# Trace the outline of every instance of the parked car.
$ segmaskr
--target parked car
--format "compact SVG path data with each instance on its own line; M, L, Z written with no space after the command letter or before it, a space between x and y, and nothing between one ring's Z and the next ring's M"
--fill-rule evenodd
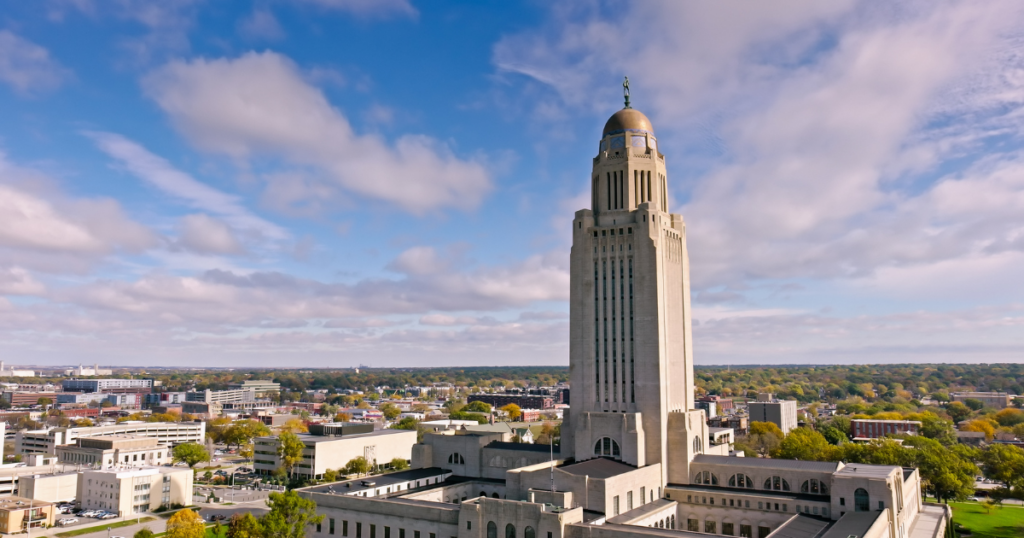
M78 523L80 521L76 518L62 518L57 521L58 526L65 526Z
M99 516L99 519L112 519L117 517L119 516L115 513L107 512Z

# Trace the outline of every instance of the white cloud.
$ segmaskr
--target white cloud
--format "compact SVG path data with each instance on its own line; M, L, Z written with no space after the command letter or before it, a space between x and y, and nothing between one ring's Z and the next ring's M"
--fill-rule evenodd
M324 184L366 197L391 202L416 213L444 207L475 208L491 187L489 173L481 162L457 158L446 145L427 136L405 135L390 143L373 134L356 134L344 115L330 104L319 89L310 85L290 60L276 53L266 52L261 54L249 53L238 58L171 62L145 78L143 87L195 146L206 151L224 154L241 161L259 157L282 157L297 167L312 167L320 172Z
M159 189L187 203L189 206L216 214L235 229L258 233L267 238L282 239L289 236L284 229L257 216L246 209L239 198L210 187L174 167L164 159L151 153L140 145L118 134L98 132L87 133L105 153L118 160L129 172Z
M244 250L234 233L224 222L204 214L193 214L182 217L180 221L180 227L179 244L187 249L204 254L238 254L243 252Z
M11 267L9 268L0 268L0 295L41 295L46 292L46 287L34 278L30 272L20 267Z
M82 260L93 260L119 249L131 252L138 252L154 245L156 238L149 230L129 219L116 201L108 199L76 199L67 197L48 179L33 170L13 165L0 154L0 250L0 265L9 260L18 265L49 265L52 270L62 264L53 257L71 256Z
M689 191L681 211L687 220L695 286L705 288L762 279L862 277L886 267L929 264L1004 249L1019 249L1024 210L1018 176L1022 139L1018 125L1024 85L1024 60L1018 53L1024 11L1011 3L981 5L950 2L919 2L895 6L864 2L791 3L758 4L667 2L642 2L612 16L600 9L556 7L551 26L506 37L494 49L494 61L502 72L523 74L556 90L562 107L590 113L615 107L621 73L633 74L633 105L648 113L669 159L670 186ZM932 177L952 160L983 161L966 173ZM987 157L987 136L1014 137L1003 153Z
M255 8L253 12L238 22L238 32L244 37L251 40L264 40L275 41L285 38L285 33L273 13L268 9Z
M70 72L53 59L50 55L48 50L25 39L7 30L0 30L0 80L21 93L28 93L56 88L70 76Z

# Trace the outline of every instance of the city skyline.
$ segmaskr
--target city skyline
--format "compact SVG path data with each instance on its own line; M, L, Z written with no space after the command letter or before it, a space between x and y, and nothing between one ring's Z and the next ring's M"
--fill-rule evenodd
M8 3L0 28L0 213L0 351L8 364L73 364L253 367L567 365L568 361L569 247L573 212L590 206L590 168L603 121L622 106L622 76L630 76L633 106L650 117L671 171L668 210L685 218L691 264L695 365L921 362L1018 362L1024 359L1024 288L1016 283L1024 264L1024 186L1020 127L1023 62L1015 50L1024 11L1011 3L980 6L932 2L880 7L858 2L748 6L645 2L618 8L581 2L557 6L310 0L292 3L120 2Z

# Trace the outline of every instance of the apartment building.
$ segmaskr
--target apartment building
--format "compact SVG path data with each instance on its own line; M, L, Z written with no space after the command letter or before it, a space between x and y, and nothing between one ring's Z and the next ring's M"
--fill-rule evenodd
M115 436L87 437L77 439L75 444L56 447L56 455L61 463L79 465L98 466L103 468L118 467L123 468L134 467L159 466L171 461L170 447L160 443L157 438L132 435Z
M892 435L904 434L907 435L917 435L923 422L904 420L886 420L864 419L853 419L851 422L851 432L854 440L859 440L874 439Z
M70 379L62 381L62 387L64 392L103 392L112 393L135 392L150 393L153 386L153 379Z
M749 402L747 406L750 422L772 422L779 426L784 434L797 427L797 402L793 400L779 400L769 393L760 393L756 402Z
M11 534L29 532L33 529L44 529L53 525L54 521L55 508L53 503L15 496L0 498L0 533Z

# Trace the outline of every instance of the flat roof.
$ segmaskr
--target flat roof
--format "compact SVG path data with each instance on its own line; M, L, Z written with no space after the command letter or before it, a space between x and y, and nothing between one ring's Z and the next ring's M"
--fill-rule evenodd
M595 458L586 461L564 465L558 468L563 471L573 475L582 476L584 475L599 479L604 479L634 471L638 468L621 462L606 458Z
M304 433L296 435L305 443L317 443L341 441L396 434L412 432L414 430L384 429L370 432L351 434L339 436L329 436ZM266 436L269 437L277 437L275 436Z
M744 495L779 500L799 500L811 502L829 502L830 496L807 493L802 493L798 491L780 491L751 488L735 488L715 486L693 485L669 483L667 487L682 491L712 495ZM679 499L673 499L681 503L685 502Z
M551 446L527 443L517 443L509 442L493 441L485 446L485 448L504 450L513 450L548 453L551 451ZM555 454L557 454L559 450L555 450Z
M740 457L700 454L694 457L694 463L724 465L742 467L752 467L772 469L795 470L825 472L836 472L839 468L839 462L820 462L814 461Z
M375 475L325 484L301 489L305 491L320 493L340 493L345 494L355 491L359 491L382 487L386 487L401 483L440 476L451 471L436 467L417 469L379 475ZM374 482L372 486L363 486L365 481Z

